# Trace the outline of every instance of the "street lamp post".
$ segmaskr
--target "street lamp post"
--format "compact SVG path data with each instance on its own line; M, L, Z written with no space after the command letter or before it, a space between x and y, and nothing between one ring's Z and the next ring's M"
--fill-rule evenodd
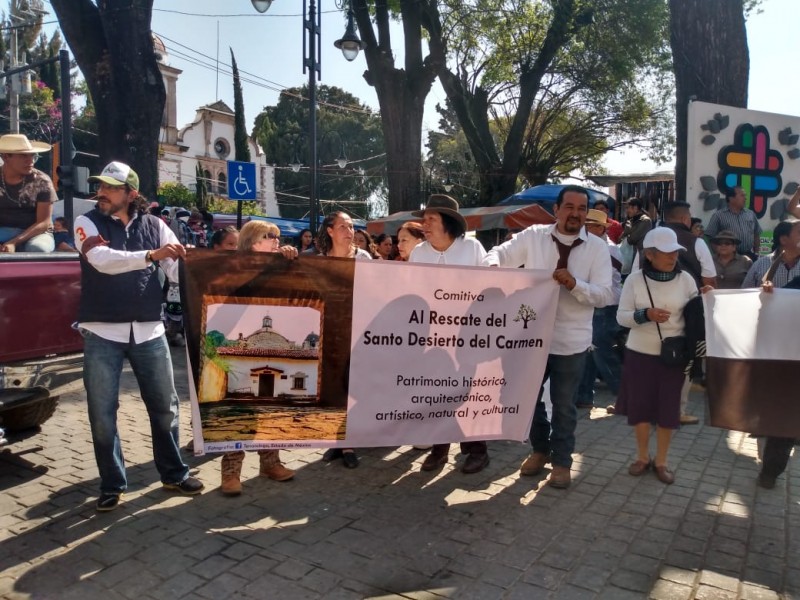
M320 175L325 171L325 165L322 164L324 159L324 152L326 139L334 137L337 139L338 155L334 160L339 169L345 169L349 161L346 154L344 140L339 132L335 130L328 130L322 134L318 141L318 148L315 149L314 153L318 158L317 169L317 188L309 193L319 200L320 196L319 189L320 185ZM306 135L301 133L295 135L293 157L292 162L288 164L293 173L299 173L303 165L300 156L301 141Z
M309 73L309 121L308 125L309 147L309 227L313 236L317 233L318 208L317 187L318 171L316 113L316 83L321 77L321 5L317 5L316 0L308 0L308 5L303 1L303 73ZM355 31L352 8L348 0L348 26L342 39L336 41L334 45L342 50L343 54L348 61L353 61L364 46ZM269 9L273 0L250 0L257 12L264 13ZM341 0L337 0L337 8L342 8Z

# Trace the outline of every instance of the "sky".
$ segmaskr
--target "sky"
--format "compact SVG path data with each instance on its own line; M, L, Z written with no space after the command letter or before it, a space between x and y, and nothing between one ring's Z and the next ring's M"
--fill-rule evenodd
M230 49L234 51L243 80L243 93L248 127L264 106L277 104L279 89L306 84L309 76L303 74L302 8L306 0L275 0L269 11L263 15L256 12L249 0L154 0L152 30L164 40L169 55L168 62L183 72L178 81L178 124L182 126L191 122L198 107L221 99L233 108L232 78L229 73ZM798 16L798 0L763 0L760 14L751 15L747 25L751 66L750 70L749 109L800 116L800 77L795 69L785 67L795 65L800 54L800 39L787 24L792 15ZM343 88L377 110L378 105L376 93L363 79L366 63L363 53L352 63L347 62L332 43L345 33L345 17L332 0L320 0L323 9L321 33L321 84ZM669 169L671 164L659 166L642 158L641 151L614 152L605 162L610 172L625 173ZM437 129L436 103L444 103L445 94L437 83L428 97L423 127L426 131ZM402 39L397 25L392 44L397 52ZM402 67L402 55L397 55L396 64Z
M273 323L273 330L281 334L290 341L301 344L310 332L319 335L320 327L320 312L314 309L306 307L299 307L229 304L210 304L207 309L207 331L217 330L223 333L230 340L238 339L238 334L242 333L246 338L261 327L264 316L271 316Z

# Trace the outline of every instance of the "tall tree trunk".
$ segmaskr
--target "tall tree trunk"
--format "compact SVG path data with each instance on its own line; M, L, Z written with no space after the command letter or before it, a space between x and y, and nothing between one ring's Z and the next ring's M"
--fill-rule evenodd
M352 5L362 40L367 44L365 51L368 69L364 74L365 81L375 88L379 103L388 164L389 213L419 208L421 199L421 172L422 126L425 100L436 77L438 56L422 57L422 28L423 10L436 4L436 0L401 0L400 5L404 35L405 69L395 68L389 27L390 13L387 0L375 0L375 14L373 19L369 11L372 0L352 0Z
M119 160L131 165L140 176L141 190L144 195L155 199L158 182L158 136L164 108L166 93L153 48L151 21L153 0L98 0L97 5L90 0L51 0L61 28L87 83L96 112L99 154L103 161Z
M749 55L746 34L743 0L669 0L670 14L670 39L672 50L676 89L676 198L685 199L687 168L688 106L690 100L696 100L746 108L748 99Z

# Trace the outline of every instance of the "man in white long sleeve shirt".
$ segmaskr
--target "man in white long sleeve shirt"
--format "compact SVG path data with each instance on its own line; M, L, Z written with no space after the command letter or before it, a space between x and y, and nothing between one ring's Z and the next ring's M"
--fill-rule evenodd
M199 480L189 476L188 467L181 459L178 443L178 398L175 390L170 354L161 319L162 288L157 271L160 265L170 279L177 281L178 258L185 256L185 250L162 220L146 213L146 204L139 195L139 178L133 169L123 163L113 162L105 167L101 175L90 177L88 181L99 183L96 208L75 220L75 241L81 260L81 297L78 321L79 329L84 338L84 381L95 455L100 475L100 495L96 503L97 511L114 510L127 486L124 460L117 428L117 411L119 403L119 385L123 359L127 358L136 377L150 420L154 461L165 489L188 495L200 494L204 486Z
M612 267L607 243L596 236L587 234L584 228L588 207L588 192L579 186L564 186L556 200L555 214L557 221L554 225L534 225L517 234L510 240L490 251L483 263L492 266L523 267L550 271L560 287L553 337L544 378L550 380L550 392L553 409L552 421L548 419L540 388L530 435L533 452L520 468L523 475L537 475L543 471L547 462L552 462L553 469L548 482L554 488L567 488L571 481L570 470L575 443L577 412L574 402L574 394L583 372L586 355L592 339L592 323L594 308L613 304Z

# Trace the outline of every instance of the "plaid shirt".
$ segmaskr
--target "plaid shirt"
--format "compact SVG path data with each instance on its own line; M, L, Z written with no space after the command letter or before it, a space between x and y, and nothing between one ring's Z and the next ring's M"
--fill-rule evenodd
M736 214L727 207L716 212L712 215L708 225L705 229L705 234L711 239L723 230L730 230L735 234L739 240L737 250L739 254L748 254L754 251L754 242L756 234L760 234L762 230L757 218L754 212L746 208Z

